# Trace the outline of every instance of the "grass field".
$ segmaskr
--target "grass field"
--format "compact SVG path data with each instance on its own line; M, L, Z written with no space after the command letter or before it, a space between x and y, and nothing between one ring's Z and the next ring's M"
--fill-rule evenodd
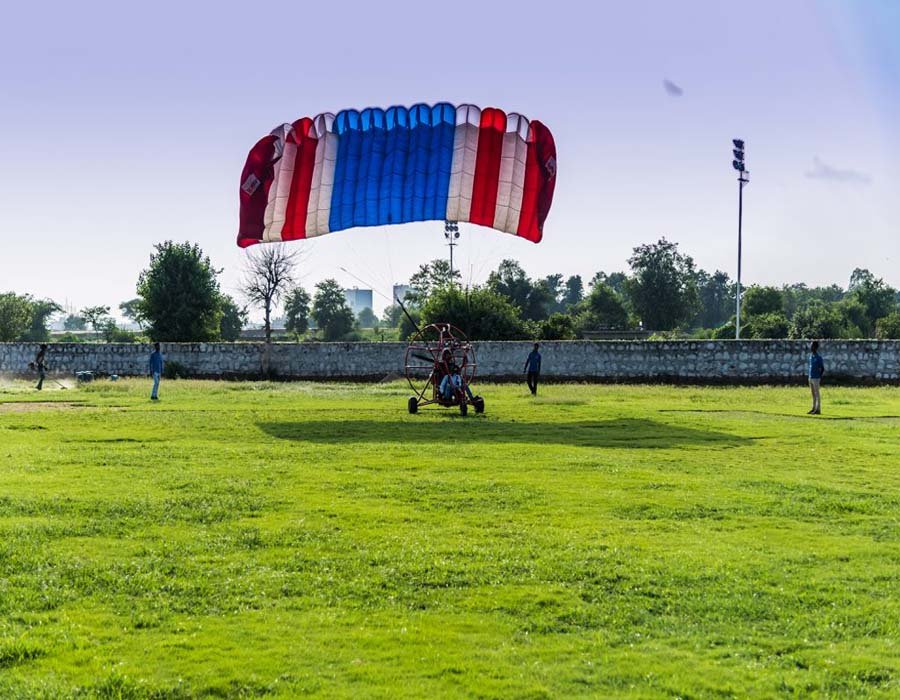
M900 697L900 389L823 389L825 416L808 418L805 389L557 385L533 401L522 386L480 386L488 402L485 417L438 409L407 416L402 384L373 385L164 382L159 404L149 403L147 382L123 381L37 395L22 384L0 389L0 697L282 697L776 697L781 696Z

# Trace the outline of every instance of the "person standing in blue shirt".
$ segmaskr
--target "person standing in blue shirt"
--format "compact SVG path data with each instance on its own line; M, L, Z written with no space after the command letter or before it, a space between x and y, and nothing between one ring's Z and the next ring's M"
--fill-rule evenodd
M150 400L158 400L158 390L160 381L164 366L163 358L160 349L160 342L154 343L154 351L151 353L149 361L149 371L153 379L153 385Z
M541 367L541 355L539 352L539 344L535 343L532 351L528 356L525 363L524 370L526 374L527 382L530 391L532 395L536 395Z
M819 415L821 412L820 387L820 383L825 370L823 359L818 353L819 341L813 341L810 348L810 354L808 362L808 380L811 391L813 403L812 409L807 413L811 415Z

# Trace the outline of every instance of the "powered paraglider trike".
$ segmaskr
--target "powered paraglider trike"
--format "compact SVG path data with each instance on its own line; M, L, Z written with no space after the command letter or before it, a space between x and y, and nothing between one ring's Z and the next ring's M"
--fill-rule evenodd
M458 406L462 415L467 415L469 406L473 407L476 413L484 413L484 399L471 392L470 385L475 376L477 364L474 348L461 330L449 324L439 323L426 326L418 331L410 340L405 354L405 374L414 395L408 399L408 411L415 414L420 407L434 404L446 407Z

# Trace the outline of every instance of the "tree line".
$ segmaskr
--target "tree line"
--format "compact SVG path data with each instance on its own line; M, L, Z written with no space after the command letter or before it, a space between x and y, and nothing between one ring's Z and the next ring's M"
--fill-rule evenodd
M241 289L247 305L222 292L217 278L221 273L196 244L167 241L156 245L147 268L137 278L136 297L121 303L118 309L141 329L137 334L117 328L108 306L87 307L64 319L68 331L91 329L107 342L132 342L140 339L191 342L237 339L248 317L248 304L262 309L266 342L272 341L272 311L284 301L285 327L292 339L359 340L362 328L391 329L391 337L408 338L418 325L449 321L474 339L573 339L600 332L644 331L662 337L735 338L735 285L726 272L701 270L675 243L662 238L658 242L636 246L628 260L629 271L597 272L585 286L581 276L555 274L532 279L516 260L503 260L483 285L462 287L459 273L441 259L422 264L410 280L412 291L405 300L406 313L397 303L389 306L379 320L369 308L354 318L340 285L334 278L319 282L312 295L296 282L297 253L282 245L267 246L248 254ZM778 287L753 285L743 290L741 338L900 338L900 293L866 269L854 269L846 289L838 285L811 287L801 283ZM0 295L0 341L43 341L49 339L48 320L61 309L54 301L9 292ZM317 336L309 333L312 320L318 328Z

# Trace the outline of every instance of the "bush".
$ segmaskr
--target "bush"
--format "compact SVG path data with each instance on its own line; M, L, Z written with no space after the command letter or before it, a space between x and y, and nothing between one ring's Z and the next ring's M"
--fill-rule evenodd
M182 364L176 361L165 361L163 372L163 377L167 379L173 379L188 378L190 375L188 368Z
M510 303L506 297L484 287L475 287L465 291L452 285L434 290L423 307L421 325L440 322L449 323L458 327L471 339L480 340L520 340L534 337L535 328L521 319L518 308Z
M895 311L878 320L876 324L876 336L880 339L900 339L900 311Z
M796 313L789 329L789 337L793 339L810 339L814 338L833 339L853 337L852 329L848 328L847 320L843 317L839 310L833 306L827 306L820 302L813 302Z
M544 340L567 340L576 338L574 319L568 314L556 312L550 315L548 319L540 323L540 337Z
M772 312L755 316L750 319L748 324L749 328L746 337L757 339L783 339L788 337L789 327L789 322L783 313L779 312Z

